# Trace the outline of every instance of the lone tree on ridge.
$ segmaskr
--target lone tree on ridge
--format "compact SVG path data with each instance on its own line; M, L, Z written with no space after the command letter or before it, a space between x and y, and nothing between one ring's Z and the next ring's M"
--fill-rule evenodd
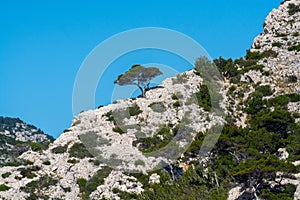
M159 69L154 67L150 67L148 68L138 64L136 65L134 65L126 72L125 73L118 76L117 80L114 81L114 83L120 85L120 86L129 85L135 85L140 89L142 93L142 97L146 97L145 95L147 90L149 89L150 82L153 78L162 74L162 73Z

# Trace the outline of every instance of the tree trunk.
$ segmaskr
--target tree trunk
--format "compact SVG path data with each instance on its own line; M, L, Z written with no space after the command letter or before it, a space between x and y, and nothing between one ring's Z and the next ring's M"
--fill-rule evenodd
M141 87L141 86L138 85L138 87L141 91L142 93L142 97L145 98L146 97L145 93L146 95L146 89Z

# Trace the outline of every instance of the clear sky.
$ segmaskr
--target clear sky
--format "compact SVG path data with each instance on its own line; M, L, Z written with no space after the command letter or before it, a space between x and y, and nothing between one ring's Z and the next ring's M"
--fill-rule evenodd
M195 0L187 1L171 0L157 0L147 1L139 0L117 1L69 1L49 0L37 1L30 0L26 1L1 1L0 6L0 115L4 116L17 117L40 128L46 132L56 137L60 135L62 131L70 126L72 118L72 96L73 86L78 69L85 58L99 43L113 35L129 29L144 27L160 27L172 29L183 33L193 38L205 48L212 58L221 56L226 58L230 57L235 58L243 56L246 49L249 49L255 36L262 32L262 26L265 18L272 9L278 7L281 1L277 0L266 1L258 0L221 0L209 1ZM124 56L115 63L129 68L131 64L151 62L172 65L175 59L167 55L157 56L155 52L149 52L149 56L145 59L146 51L141 54L137 54ZM97 89L96 101L98 105L110 103L110 91L113 86L113 81L121 72L111 70L103 81L108 87ZM166 63L159 58L164 58ZM186 70L177 68L178 71Z

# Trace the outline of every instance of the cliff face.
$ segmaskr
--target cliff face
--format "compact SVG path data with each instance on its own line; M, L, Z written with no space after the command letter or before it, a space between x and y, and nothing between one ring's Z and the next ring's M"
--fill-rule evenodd
M0 198L5 199L159 199L273 199L300 199L299 170L300 134L299 130L300 106L300 68L299 64L300 38L300 1L291 0L283 3L269 14L264 24L264 32L255 39L252 47L245 57L234 61L221 59L215 60L216 65L226 76L224 83L225 90L218 92L225 100L219 102L220 106L226 105L227 122L211 110L210 98L202 79L194 69L165 80L161 85L148 91L147 98L129 99L120 100L110 105L94 110L86 111L75 117L70 128L51 144L47 150L27 151L19 157L24 161L17 166L8 166L0 168ZM204 143L216 137L217 128L225 124L221 137L216 144ZM209 154L201 155L201 147L209 148L211 144L215 146ZM212 134L207 133L214 127Z

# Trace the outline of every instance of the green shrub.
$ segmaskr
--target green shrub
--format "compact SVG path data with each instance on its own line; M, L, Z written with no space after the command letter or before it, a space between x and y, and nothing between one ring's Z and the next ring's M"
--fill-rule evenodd
M233 93L237 88L235 85L233 85L228 89L228 93L232 95Z
M52 149L51 150L52 153L57 154L61 154L66 152L68 148L68 145L67 144L63 146L58 146Z
M45 161L41 164L47 165L51 165L51 162L48 160Z
M126 131L125 131L121 128L118 126L117 127L113 127L112 130L112 131L116 132L120 134L126 133Z
M292 46L288 47L288 51L298 51L296 52L300 51L300 44L299 44L295 46Z
M187 77L186 73L180 73L182 74L178 74L175 78L172 78L172 84L183 84L187 82L188 81L188 77Z
M80 193L82 193L82 199L85 200L89 199L89 195L94 191L96 190L98 186L103 184L104 183L104 179L110 174L111 170L111 168L104 166L106 167L104 167L96 172L89 180L87 180L83 178L79 178L77 181L77 183L80 189Z
M179 130L177 129L179 128L174 128L174 130L172 132L171 129L168 125L165 125L160 128L160 130L152 137L146 137L138 138L137 140L133 141L133 146L138 146L141 151L145 153L148 153L157 150L166 146L173 138L175 134L174 132Z
M37 176L34 172L33 174L34 171L39 171L41 168L37 166L31 166L33 167L23 168L17 169L19 170L21 175L23 176L21 177L25 177L31 179Z
M270 76L270 72L268 71L263 71L262 75L265 76Z
M4 184L1 184L0 187L0 191L6 191L10 189L10 187Z
M272 42L272 47L279 47L279 49L282 45L282 43L280 42L274 42L273 44Z
M68 132L73 131L69 129L65 129L63 132L65 133Z
M30 194L31 197L36 197L33 199L49 199L49 197L47 197L43 194L42 190L47 190L50 186L55 185L58 183L58 180L47 175L41 176L38 180L32 181L28 183L24 186L20 188L20 190Z
M245 67L239 71L241 72L239 73L243 74L249 72L251 70L256 70L254 71L258 70L262 72L264 67L264 65L255 65L251 66Z
M289 75L291 76L287 76L287 82L292 83L296 83L298 80L297 76L293 75Z
M137 104L132 105L134 106L129 107L129 112L130 116L134 116L139 114L142 113L142 109L141 111L140 108Z
M41 151L42 149L42 144L37 142L33 142L29 144L31 145L30 146L32 150L33 151L38 152L36 151Z
M292 3L289 3L288 6L288 12L290 16L291 16L300 11L300 7L299 6Z
M110 121L115 123L115 121L113 115L113 111L110 111L106 113L101 116L105 117L103 116L107 117L107 121Z
M268 85L263 85L265 86L260 86L256 88L256 92L258 92L262 94L264 96L269 96L273 94L273 91L272 91L270 86Z
M198 92L194 94L196 95L195 96L197 100L198 105L204 109L206 111L210 111L212 106L211 101L210 93L207 86L205 85L201 85Z
M75 159L70 159L66 162L68 163L70 163L74 164L78 162L77 159L73 158Z
M93 157L87 149L83 143L75 143L69 150L70 157L74 157L82 159L88 157L92 158Z
M287 34L285 33L276 32L276 37L287 37Z
M267 57L268 58L269 57L276 58L278 55L279 54L271 49L264 51L262 54L263 57Z
M177 101L173 103L173 105L176 109L177 108L181 106L181 102L179 101Z
M4 177L4 179L9 177L11 174L11 172L8 172L4 173L0 176L2 176L3 179Z
M245 59L248 60L259 60L265 57L263 54L257 51L250 52L252 51L248 50L247 49Z

